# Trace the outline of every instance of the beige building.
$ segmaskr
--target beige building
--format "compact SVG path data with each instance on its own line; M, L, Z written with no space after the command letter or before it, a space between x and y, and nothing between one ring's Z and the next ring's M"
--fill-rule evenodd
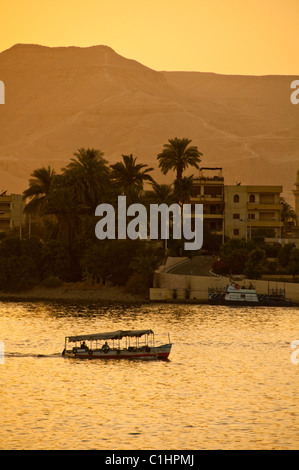
M282 205L280 202L280 196L282 192L282 186L251 185L246 186L238 185L225 185L221 167L214 168L202 167L199 172L199 176L193 179L193 184L190 201L192 203L203 204L204 225L210 233L221 235L223 242L225 236L231 238L243 238L248 239L260 233L270 237L281 238L281 233L283 224L281 220ZM299 212L299 170L298 173L298 203L297 207Z
M296 180L295 184L295 188L293 191L293 192L295 199L295 212L297 216L297 226L299 226L299 168L298 168Z
M252 185L248 186L237 185L231 186L224 186L225 214L225 235L230 238L235 237L249 239L253 236L263 233L271 237L281 238L281 234L283 223L281 220L282 204L280 202L280 197L282 190L282 186L256 186Z
M12 194L8 195L4 191L0 196L0 231L4 232L8 232L15 227L19 227L20 225L24 224L25 220L24 212L25 202L21 194Z

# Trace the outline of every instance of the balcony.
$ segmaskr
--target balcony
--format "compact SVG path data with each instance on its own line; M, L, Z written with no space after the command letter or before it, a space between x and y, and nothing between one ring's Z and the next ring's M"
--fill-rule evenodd
M3 195L4 196L0 196L0 203L10 204L12 202L12 198L11 196Z
M282 204L268 203L247 203L247 210L250 211L282 211Z
M216 203L223 203L224 205L223 196L224 195L203 195L197 194L199 195L191 195L190 200L193 202L195 202L204 204L213 202Z
M215 213L217 214L207 213L204 212L203 214L203 218L206 219L224 219L224 214L220 213L221 214Z
M10 220L11 218L11 211L5 211L0 209L0 220Z
M271 227L275 228L279 227L283 227L283 222L274 220L257 220L253 219L247 222L247 224L248 227L252 227L258 228L265 227Z

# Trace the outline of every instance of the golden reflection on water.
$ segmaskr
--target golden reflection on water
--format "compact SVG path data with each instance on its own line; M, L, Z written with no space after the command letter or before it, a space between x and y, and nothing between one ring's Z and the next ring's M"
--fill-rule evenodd
M234 309L223 307L172 305L145 305L138 307L95 307L42 303L8 303L0 303L0 339L5 344L5 364L0 365L1 449L131 449L173 449L297 449L299 436L298 415L298 366L291 363L290 343L298 337L298 309ZM162 341L167 341L168 331L174 346L168 361L89 361L69 359L61 356L65 335L105 331L130 328L152 328Z

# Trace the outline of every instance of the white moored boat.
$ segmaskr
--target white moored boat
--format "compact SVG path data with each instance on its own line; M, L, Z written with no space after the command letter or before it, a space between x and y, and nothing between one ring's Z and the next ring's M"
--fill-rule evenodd
M159 359L167 359L171 351L172 343L169 343L158 346L155 345L154 331L150 330L119 330L117 331L74 336L67 336L65 339L65 347L62 353L63 356L76 358L99 359L127 359L131 358L146 359L150 358ZM70 343L76 343L72 348Z
M273 290L267 294L258 294L255 288L251 285L247 287L231 282L231 284L226 286L224 289L220 289L210 288L208 295L209 304L214 305L243 306L272 306L287 307L292 306L292 300L285 298L285 290Z

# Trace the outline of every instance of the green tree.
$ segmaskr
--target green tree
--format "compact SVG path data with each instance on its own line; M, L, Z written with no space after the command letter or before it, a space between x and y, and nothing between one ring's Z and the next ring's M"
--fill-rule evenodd
M29 214L38 215L43 211L47 203L50 194L55 183L56 174L54 169L49 166L46 168L44 167L34 170L31 175L32 177L29 181L29 188L24 191L23 194L24 199L30 199L25 208L25 212Z
M152 284L153 276L154 272L158 265L159 261L162 261L164 254L163 249L157 248L152 244L146 244L138 254L134 257L132 259L130 266L134 272L140 274L144 277L147 287L150 287Z
M285 268L289 263L291 252L294 247L294 245L290 243L283 245L280 249L278 253L278 261L281 266Z
M282 198L281 196L280 201L282 205L281 218L282 223L283 221L283 226L282 230L284 235L286 235L290 229L290 228L294 226L297 220L297 216L296 213L292 207L286 201L283 197Z
M125 285L133 271L130 265L132 257L136 256L140 244L140 240L105 240L100 243L95 243L86 249L81 259L81 269L92 278L94 282L105 282L109 281L116 285Z
M294 210L291 206L291 205L287 203L285 199L282 197L280 197L280 201L282 205L281 220L281 221L285 223L290 219L293 221L295 221L297 220L297 216L295 211Z
M220 250L221 266L222 273L237 274L243 273L248 256L249 252L255 247L253 241L247 242L243 239L232 238L226 241L222 246Z
M159 162L159 166L163 174L167 174L171 170L176 170L176 179L178 180L182 179L183 171L190 166L192 166L198 169L199 168L200 158L202 154L196 146L188 146L192 141L187 138L178 138L177 137L168 140L169 144L164 144L162 152L158 154L157 158Z
M250 279L259 279L262 275L266 268L266 262L267 260L265 251L260 248L256 248L249 253L248 258L248 259L245 264L244 271L245 276Z
M10 291L15 291L26 290L36 284L40 281L40 273L41 269L40 262L42 250L42 245L37 239L21 240L15 237L8 237L1 241L0 248L0 280L2 289Z
M152 190L150 190L146 191L145 198L147 202L153 204L157 204L159 205L163 203L170 205L175 202L175 198L174 193L172 187L172 185L164 184L158 184L157 182L153 182L152 185Z
M79 202L74 192L67 187L60 187L51 193L48 199L47 205L44 210L45 214L55 215L57 222L57 229L56 238L70 248L77 232L80 228L81 219L81 215L87 210L85 206Z
M109 176L110 172L107 164L108 162L103 158L103 154L100 150L79 148L78 152L74 153L74 158L72 158L70 163L62 170L64 179L67 186L72 187L79 201L90 209L90 212L93 213L97 205L104 200L104 198L109 190L110 184Z
M64 281L68 281L72 278L71 273L71 266L70 253L62 243L57 240L50 240L44 244L41 260L42 279L50 278L51 276L59 278Z
M174 183L174 194L177 202L181 205L182 205L190 201L190 197L192 188L193 180L193 175L188 177L183 177L180 179L176 179Z
M296 276L299 275L299 249L295 248L293 248L290 254L289 261L287 267L287 272L289 272L293 277L295 281Z
M134 202L138 199L140 192L143 190L144 182L148 181L153 183L154 181L151 175L149 175L149 172L153 171L153 168L149 167L145 164L136 164L137 156L135 159L131 153L130 155L122 155L123 161L111 165L112 170L111 175L112 180L116 188L118 188L122 195L126 195L129 199L129 203Z

